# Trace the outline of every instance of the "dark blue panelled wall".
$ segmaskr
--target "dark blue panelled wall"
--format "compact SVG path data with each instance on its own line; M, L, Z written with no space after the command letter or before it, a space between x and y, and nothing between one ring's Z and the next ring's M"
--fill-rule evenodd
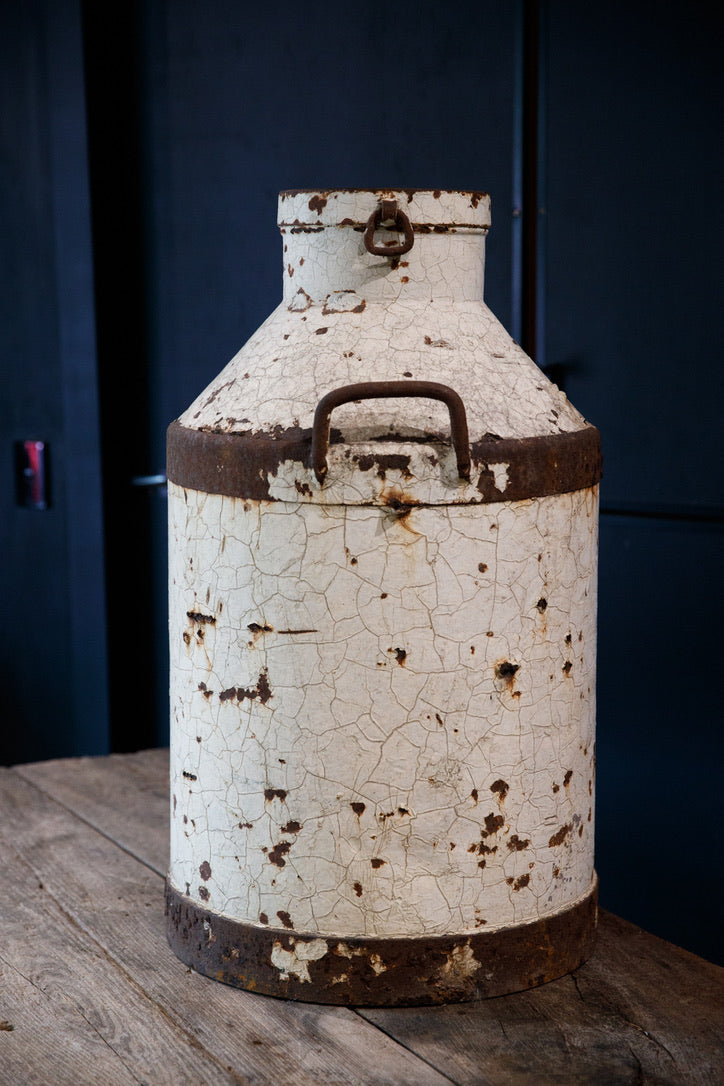
M599 631L597 863L604 906L708 957L719 958L722 720L717 679L722 605L721 292L720 6L700 0L666 9L652 3L584 5L568 0L358 5L245 4L234 0L137 0L109 6L74 0L32 0L3 9L0 55L3 84L0 332L0 534L5 622L0 626L1 763L167 743L165 492L152 478L163 473L165 430L278 303L283 279L275 200L280 188L384 186L487 189L492 196L493 224L487 246L486 301L604 435L605 474L602 493ZM46 513L17 506L13 444L31 437L51 444L52 504Z

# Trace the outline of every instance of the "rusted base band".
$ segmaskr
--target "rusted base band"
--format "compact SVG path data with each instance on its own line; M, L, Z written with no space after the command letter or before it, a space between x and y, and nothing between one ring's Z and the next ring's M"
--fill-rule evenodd
M171 948L184 963L214 979L258 993L300 1001L357 1006L403 1006L459 1002L502 995L535 987L564 975L584 962L593 949L597 919L597 881L595 877L590 892L572 907L536 921L496 931L457 935L398 937L324 937L236 921L201 906L166 882L167 934Z
M286 460L297 461L306 467L311 465L312 430L295 427L269 434L237 433L215 433L188 428L175 421L167 431L167 476L176 485L202 492L258 500L271 500L269 476L276 476L280 464ZM471 444L472 478L479 493L478 502L516 501L585 489L598 484L602 475L601 436L595 427L588 425L580 430L552 435L516 439L488 436ZM379 455L365 456L365 470L377 472L389 461L389 442L380 441ZM497 488L494 473L488 465L504 463L508 472L504 493ZM332 442L341 440L339 433L332 428ZM441 440L431 435L430 441Z

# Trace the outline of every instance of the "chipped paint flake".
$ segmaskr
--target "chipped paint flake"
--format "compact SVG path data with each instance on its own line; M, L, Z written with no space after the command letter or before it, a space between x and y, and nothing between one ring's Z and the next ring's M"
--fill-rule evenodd
M385 972L387 968L382 959L378 953L371 953L365 948L358 946L351 947L347 944L341 942L335 947L335 952L341 956L350 959L357 957L364 957L375 974L379 975Z
M508 469L510 465L507 463L490 463L487 468L493 473L494 479L494 484L497 490L503 495L508 485Z
M311 983L308 966L310 962L319 960L327 953L328 949L327 943L323 940L318 940L301 942L292 940L291 949L286 949L278 940L273 943L271 954L271 964L280 971L280 980L288 980L291 975L301 982Z
M447 955L447 959L440 971L440 979L445 981L456 980L462 980L476 975L480 966L469 944L462 944L454 947Z

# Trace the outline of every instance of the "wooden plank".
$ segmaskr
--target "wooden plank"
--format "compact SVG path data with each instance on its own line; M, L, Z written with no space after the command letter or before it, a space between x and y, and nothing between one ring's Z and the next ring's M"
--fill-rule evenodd
M241 1081L347 1086L443 1086L451 1081L348 1009L277 1001L230 988L188 971L169 950L165 937L160 877L13 771L3 771L0 792L0 824L3 834L61 912L84 935L107 965L127 977L141 1006L151 1003L208 1063L208 1073L194 1082L227 1081L217 1073L222 1067L240 1071ZM151 1016L135 1030L135 1044L154 1053L156 1028ZM103 1007L107 980L99 977L98 1005ZM177 1068L177 1082L190 1081ZM159 1060L166 1059L162 1050L156 1049ZM162 1081L152 1074L147 1081Z
M41 789L131 853L160 873L165 874L168 862L169 814L168 748L130 754L55 760L16 766L15 772Z
M32 1083L75 1086L79 1083L123 1084L144 1081L175 1086L187 1075L201 1082L208 1073L211 1061L207 1053L200 1054L193 1035L174 1023L102 949L73 923L26 862L5 838L0 836L0 864L6 889L2 908L0 963L0 1019L6 1026L0 1030L0 1083ZM248 1081L218 1064L214 1080L228 1085Z
M50 1082L58 1086L77 1086L81 1083L93 1084L112 1083L122 1086L138 1083L138 1078L125 1067L109 1042L84 1017L80 1009L65 1001L50 999L36 981L27 978L6 960L5 953L0 953L0 1082L5 1086L47 1086Z
M456 1007L389 1010L365 1009L357 1012L465 1086L511 1086L518 1083L607 1084L650 1082L663 1086L683 1083L707 1086L724 1080L724 970L602 911L597 948L592 958L572 975L532 991Z

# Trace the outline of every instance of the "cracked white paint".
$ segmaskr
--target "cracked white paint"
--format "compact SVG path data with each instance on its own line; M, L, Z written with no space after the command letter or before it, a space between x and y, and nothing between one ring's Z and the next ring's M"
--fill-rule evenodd
M448 444L413 440L424 433L449 434L448 410L434 402L401 400L346 405L333 414L345 442L330 446L328 480L322 489L308 467L288 460L270 479L270 500L261 502L206 494L169 484L172 756L171 882L203 906L245 922L339 937L422 935L489 931L550 915L579 901L592 885L598 489L482 506L477 488L460 480ZM341 384L406 376L452 384L465 400L472 440L490 433L509 439L582 429L583 419L515 344L482 302L482 257L487 208L483 203L477 230L421 236L398 267L365 253L358 230L326 224L319 233L285 233L286 300L181 419L183 426L228 432L309 426L320 395ZM327 952L322 938L287 950L278 942L272 960L283 975L309 980L307 963ZM359 459L381 449L371 439L387 429L402 437L383 449L409 456L408 468L362 470ZM508 464L488 464L500 493L506 491ZM463 947L449 970L468 968Z
M418 194L410 208L403 194L400 203L414 221L477 225L455 227L459 232L418 234L412 249L396 261L368 254L352 222L364 222L379 201L367 194L331 194L320 214L309 209L309 194L280 200L284 253L284 300L232 360L179 419L185 427L218 432L273 431L275 427L309 426L318 400L332 388L362 380L414 379L436 381L452 386L465 401L471 441L490 433L505 437L527 437L575 431L584 424L580 415L515 342L483 302L484 245L490 214L487 196L473 208L467 196L456 194ZM449 436L448 409L435 401L375 400L337 408L332 420L347 442L361 442L391 432L414 439L433 433ZM356 305L346 312L337 302L345 292L354 292ZM294 232L317 227L320 222L329 224L317 232ZM350 225L330 225L348 218Z
M177 803L172 823L172 882L223 913L254 922L286 912L297 930L350 935L487 930L554 912L584 894L591 884L597 494L591 490L521 502L481 506L419 507L400 517L378 507L347 507L251 502L171 488L172 772Z

